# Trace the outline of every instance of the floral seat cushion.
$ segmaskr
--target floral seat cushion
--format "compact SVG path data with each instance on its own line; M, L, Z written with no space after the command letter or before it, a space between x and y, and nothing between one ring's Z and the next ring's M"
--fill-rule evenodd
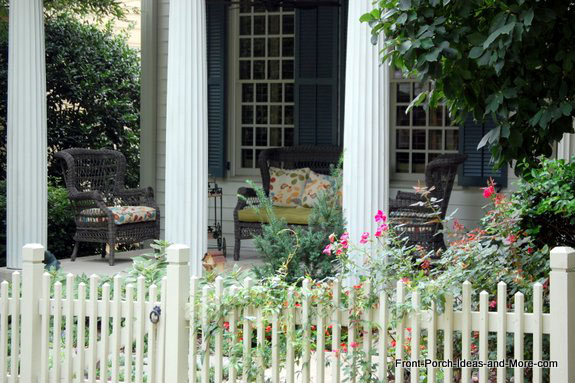
M112 212L114 216L114 224L119 225L139 222L156 221L156 209L145 206L121 206L117 207L111 207L109 208ZM86 223L99 223L109 221L107 216L100 208L92 208L81 211L80 216L80 221Z

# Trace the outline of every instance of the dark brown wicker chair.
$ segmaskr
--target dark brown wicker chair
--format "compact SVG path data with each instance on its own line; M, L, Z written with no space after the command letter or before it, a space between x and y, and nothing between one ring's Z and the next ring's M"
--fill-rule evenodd
M115 245L120 244L129 244L141 242L150 239L158 239L160 232L160 212L154 200L152 188L125 189L126 159L122 153L110 150L96 150L73 148L57 152L54 156L60 160L63 166L63 172L70 200L74 209L76 226L76 232L74 236L75 244L71 259L75 260L78 254L80 242L103 243L102 258L106 255L106 245L109 245L109 264L114 265ZM124 223L117 221L126 217L117 212L118 207L131 207L135 210L139 209L147 212L146 217L131 215Z
M323 174L330 174L331 170L338 164L341 154L341 148L333 146L297 146L295 147L289 147L268 149L261 152L258 159L258 165L260 169L263 190L269 197L270 175L270 166L288 169L294 169L307 167L315 172ZM255 189L243 187L238 189L238 201L234 211L235 238L234 255L234 260L239 260L241 244L241 240L247 239L251 239L262 233L262 223L258 222L243 222L239 220L238 213L241 210L249 206L254 206L259 204Z
M429 250L438 250L447 248L441 231L443 227L441 223L445 218L455 178L459 167L466 159L468 155L456 154L447 154L439 156L427 165L425 175L426 188L431 189L427 198L435 201L435 209L431 208L426 198L420 194L399 191L395 200L390 200L389 208L391 221L401 225L398 230L407 240L407 245L419 245Z

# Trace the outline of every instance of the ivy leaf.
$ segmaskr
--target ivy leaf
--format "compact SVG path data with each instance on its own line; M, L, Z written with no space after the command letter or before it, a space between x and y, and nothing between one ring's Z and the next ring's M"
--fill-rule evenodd
M534 16L534 12L532 8L528 10L527 10L524 15L523 24L527 27L531 26Z
M564 116L568 116L571 114L572 110L572 106L568 101L567 103L566 101L561 103L560 108L561 111Z
M476 59L480 57L483 54L484 50L482 47L477 46L472 48L468 56L468 57L472 59Z

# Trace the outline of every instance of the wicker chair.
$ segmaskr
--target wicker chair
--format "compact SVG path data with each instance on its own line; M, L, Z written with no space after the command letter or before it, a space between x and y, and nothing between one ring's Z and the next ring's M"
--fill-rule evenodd
M263 189L268 197L269 195L270 177L270 166L288 169L294 169L307 167L315 172L323 174L330 174L332 168L338 164L341 154L341 148L333 146L297 146L295 147L289 147L268 149L261 152L258 159L258 165L260 169ZM255 189L244 187L238 189L238 201L234 211L235 238L234 255L234 260L239 260L241 244L241 240L251 239L262 233L262 222L246 222L240 221L238 214L240 210L250 206L255 206L259 204Z
M141 242L145 240L159 238L160 230L160 212L153 198L153 188L125 189L126 160L122 153L110 150L96 150L73 148L57 152L54 156L60 160L63 166L63 172L71 203L74 209L76 226L76 232L74 236L75 244L71 259L75 260L78 254L80 242L103 243L102 257L106 256L106 245L109 245L109 264L114 265L115 245L120 244L129 244Z
M445 218L454 181L459 167L466 159L468 155L454 154L447 154L437 157L426 166L425 177L426 188L431 189L427 198L435 198L435 209L429 206L422 194L399 191L395 200L390 200L389 209L391 221L399 225L400 234L407 237L407 245L419 245L429 250L438 250L447 248L441 231L443 227L441 222Z

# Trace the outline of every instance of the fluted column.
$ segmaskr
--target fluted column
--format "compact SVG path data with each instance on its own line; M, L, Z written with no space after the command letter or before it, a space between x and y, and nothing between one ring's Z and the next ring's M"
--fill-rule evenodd
M364 231L374 232L377 227L373 217L378 209L387 210L389 193L389 65L381 65L379 55L380 47L372 45L369 25L359 22L359 17L373 8L373 2L369 0L354 0L349 2L349 17L348 21L345 96L343 193L344 213L351 239L357 243Z
M22 268L22 247L28 243L38 243L46 247L47 243L47 132L45 55L43 11L43 0L11 0L9 7L9 47L7 137L7 267L12 268Z
M206 43L206 19L205 0L170 0L169 28L167 104L166 151L166 166L165 227L166 239L171 242L190 246L190 266L192 275L201 275L201 260L207 249L207 86Z
M564 133L562 140L558 143L557 150L557 159L563 159L569 161L571 157L575 156L575 134L571 133Z

